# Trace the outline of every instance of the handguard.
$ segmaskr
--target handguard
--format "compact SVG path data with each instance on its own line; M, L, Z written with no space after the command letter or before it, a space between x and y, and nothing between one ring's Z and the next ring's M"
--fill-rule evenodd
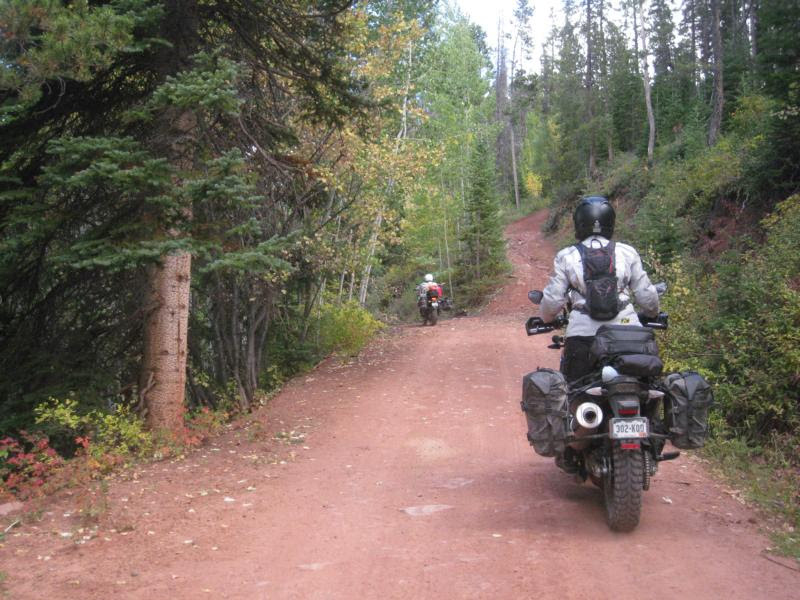
M660 329L664 330L668 328L668 314L664 312L660 312L657 317L653 318L647 316L642 313L637 313L637 316L642 326L654 329Z
M541 317L530 317L526 322L525 326L527 335L529 336L549 332L555 328L550 324L545 324Z
M568 323L568 319L564 315L560 315L551 323L546 323L539 317L530 317L525 323L526 332L528 336L550 332L556 329L564 327Z

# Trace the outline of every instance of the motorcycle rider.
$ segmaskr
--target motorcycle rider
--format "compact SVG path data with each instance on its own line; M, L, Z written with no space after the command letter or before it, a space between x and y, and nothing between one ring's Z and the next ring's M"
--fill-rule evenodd
M656 288L650 281L637 251L627 244L615 243L613 255L616 272L619 312L611 319L602 321L591 318L586 308L586 289L581 251L574 245L561 250L555 257L553 272L547 285L543 291L543 298L540 305L540 315L545 323L553 322L564 306L570 307L569 322L566 330L561 370L568 382L573 382L589 374L593 367L590 349L598 328L605 324L641 325L631 300L633 299L647 317L656 317L659 312L659 298ZM608 199L602 196L588 196L581 199L573 214L575 236L579 243L587 248L608 246L614 233L615 212Z
M418 299L420 306L424 306L424 304L428 290L434 289L435 290L440 290L440 286L435 282L432 274L428 273L423 277L423 282L419 284L416 288Z

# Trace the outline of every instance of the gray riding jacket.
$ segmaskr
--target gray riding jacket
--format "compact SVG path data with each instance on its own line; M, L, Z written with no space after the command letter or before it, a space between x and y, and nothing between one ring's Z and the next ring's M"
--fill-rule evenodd
M544 296L540 306L540 316L546 322L553 321L570 299L572 304L565 336L594 336L598 328L604 324L621 324L640 325L633 302L648 316L656 316L659 311L659 296L644 270L640 256L634 248L626 244L616 242L615 247L615 263L620 303L624 306L613 320L605 321L596 321L584 312L586 288L583 277L583 268L580 253L573 245L559 251L554 260L554 268L549 281L543 292ZM581 243L589 248L593 244L607 245L610 241L602 236L594 235L584 239Z

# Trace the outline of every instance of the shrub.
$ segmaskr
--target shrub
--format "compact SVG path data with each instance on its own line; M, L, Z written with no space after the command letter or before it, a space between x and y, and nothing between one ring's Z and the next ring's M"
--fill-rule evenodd
M647 192L651 184L650 173L645 167L644 161L631 153L622 153L616 157L603 179L599 193L611 198L622 197L629 201L639 201Z
M153 438L145 428L144 422L124 404L117 404L112 412L104 412L96 410L83 414L79 413L78 401L73 398L60 399L52 399L35 407L36 421L47 433L76 440L77 445L84 448L100 465L116 462L129 456L142 457L151 453L153 448Z
M693 262L686 257L656 271L672 285L663 303L670 315L670 328L661 339L662 354L667 370L693 369L702 373L714 383L717 415L714 421L717 435L740 437L748 443L758 445L769 444L775 435L787 435L796 439L789 447L797 448L800 413L800 255L800 195L795 195L780 204L774 214L763 221L766 239L762 246L744 253L729 252L716 265L715 271L708 273L686 267ZM793 462L800 465L800 455L794 454Z
M355 301L339 305L327 304L322 307L319 317L320 321L320 345L327 352L334 352L347 356L357 355L370 338L382 328L383 324L372 316L368 311L361 307Z
M694 370L709 378L714 377L707 367L710 356L706 324L710 310L708 292L708 281L703 275L693 272L679 261L664 265L650 257L653 268L651 274L654 280L667 281L668 291L661 301L661 308L669 314L670 320L669 329L659 336L660 353L667 372Z
M21 430L17 438L8 436L0 440L0 500L5 496L15 495L25 497L33 494L49 480L63 463L63 459L58 454L50 445L48 437L40 433L29 433Z
M775 432L797 432L800 422L800 257L797 250L800 246L800 195L795 195L780 204L775 212L763 222L768 238L763 246L738 257L722 267L717 297L720 310L715 322L721 354L718 364L713 365L720 375L717 397L728 423L735 432L750 439L763 441Z

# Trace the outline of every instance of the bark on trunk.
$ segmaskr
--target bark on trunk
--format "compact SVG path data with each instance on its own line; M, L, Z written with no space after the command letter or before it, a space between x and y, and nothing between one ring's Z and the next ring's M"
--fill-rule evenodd
M708 139L708 145L713 146L720 135L724 103L723 72L722 42L720 26L720 4L719 0L711 0L712 18L713 52L713 63L714 85L712 95L712 112L709 124Z
M146 412L146 423L151 430L164 430L175 433L183 431L184 400L186 381L187 335L191 266L191 255L183 253L163 257L161 264L152 266L149 274L147 292L147 304L150 308L145 320L145 334L140 387Z
M612 120L609 106L610 106L608 89L609 85L608 78L608 56L604 31L604 25L605 19L603 9L604 3L600 2L598 9L598 27L600 36L601 68L601 72L603 92L603 109L606 122L604 127L605 131L608 163L612 163L614 159L613 132L611 124Z
M651 90L649 78L649 69L647 59L647 48L643 18L643 12L642 1L638 0L635 6L638 11L639 36L642 50L640 58L640 65L644 89L649 129L647 153L647 161L649 166L652 166L654 152L655 130L655 123L651 95Z
M146 315L144 324L143 351L140 375L140 402L146 413L146 423L151 430L168 431L177 436L184 431L183 415L185 410L186 366L188 346L187 334L190 298L191 266L191 255L183 251L161 257L160 263L149 268L145 301ZM180 185L180 177L193 170L197 123L196 116L189 110L178 114L168 111L163 115L164 128L170 141L168 152L171 162L177 169L176 185ZM185 217L191 219L191 209L187 207ZM167 236L178 236L176 231L167 231Z
M513 122L510 122L510 146L512 162L512 170L514 191L515 203L516 208L520 209L520 199L518 179L515 145L515 136Z
M370 239L368 249L368 253L362 275L359 292L359 304L365 307L370 278L373 258L377 247L378 239L379 234L383 219L382 208L376 217L373 230Z
M594 177L597 170L596 157L594 119L593 76L593 57L592 28L591 0L585 0L586 4L586 32L587 54L586 81L586 92L587 112L589 127L589 153L588 168L590 177Z
M751 48L751 56L754 60L758 55L759 48L758 45L758 28L759 0L751 0L750 5L749 33Z

